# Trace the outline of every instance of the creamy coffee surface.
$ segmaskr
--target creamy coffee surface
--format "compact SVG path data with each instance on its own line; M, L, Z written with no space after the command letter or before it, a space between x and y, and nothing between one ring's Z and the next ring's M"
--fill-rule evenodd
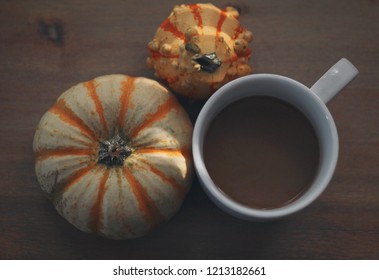
M297 198L309 187L317 172L319 161L319 145L314 129L306 117L296 108L278 99L266 97L249 97L231 104L218 115L212 122L206 134L203 149L205 162L207 170L215 184L227 195L239 203L252 207L262 209L270 209L283 206Z

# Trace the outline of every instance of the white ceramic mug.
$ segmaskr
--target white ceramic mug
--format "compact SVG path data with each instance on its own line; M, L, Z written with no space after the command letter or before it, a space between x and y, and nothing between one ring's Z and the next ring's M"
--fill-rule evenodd
M196 121L193 136L193 155L196 173L205 191L215 204L228 213L240 218L254 221L278 219L294 213L306 207L319 197L329 183L335 170L338 156L339 147L337 130L333 119L325 104L331 99L358 74L358 71L347 59L343 58L327 71L310 89L304 85L292 79L282 76L271 74L254 74L237 79L223 86L211 96L202 109ZM320 162L317 174L311 185L303 195L294 201L279 208L271 209L256 209L240 204L222 192L213 181L208 172L203 157L203 145L206 132L213 119L225 108L232 103L243 98L262 94L283 100L299 109L306 116L313 126L319 142L320 150Z

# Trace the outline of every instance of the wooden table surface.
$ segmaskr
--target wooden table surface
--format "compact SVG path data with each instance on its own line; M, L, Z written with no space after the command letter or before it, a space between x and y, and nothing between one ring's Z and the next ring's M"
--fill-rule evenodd
M255 73L269 72L288 76L310 86L331 66L342 57L348 57L361 72L328 106L335 119L340 138L340 156L335 174L328 188L317 201L300 213L279 221L263 223L254 223L238 220L219 210L204 193L196 179L179 213L169 222L143 238L123 241L112 241L78 231L61 217L42 193L35 176L32 143L35 128L42 115L62 92L75 84L104 74L119 73L153 78L153 72L144 64L148 53L147 44L177 1L123 1L119 0L95 1L49 1L45 0L25 1L16 0L0 2L0 259L379 259L379 3L375 0L356 1L302 0L277 1L257 0L213 1L219 8L231 3L241 10L241 23L254 33L252 63ZM180 99L194 121L204 103Z

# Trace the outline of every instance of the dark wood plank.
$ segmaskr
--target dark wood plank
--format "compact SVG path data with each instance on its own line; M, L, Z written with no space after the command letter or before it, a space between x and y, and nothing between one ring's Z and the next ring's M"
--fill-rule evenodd
M302 1L298 0L280 1L214 1L220 8L231 2L241 10L241 22L254 32L252 64L256 73L270 72L292 77L310 86L338 59L346 55L360 70L359 76L336 98L328 105L335 119L340 135L340 158L335 175L326 192L312 205L300 213L281 221L266 223L254 223L237 220L222 212L208 199L195 178L191 191L179 213L172 220L144 238L124 241L113 241L80 232L61 218L41 192L35 177L32 150L33 133L40 118L63 91L75 84L104 74L119 73L153 78L153 72L144 65L148 52L146 45L158 26L170 12L176 1L122 1L118 0L100 1L49 1L45 0L25 1L18 0L1 2L0 9L0 225L0 259L379 259L379 225L378 221L379 211L379 83L377 65L379 58L379 1ZM180 99L194 121L203 103Z

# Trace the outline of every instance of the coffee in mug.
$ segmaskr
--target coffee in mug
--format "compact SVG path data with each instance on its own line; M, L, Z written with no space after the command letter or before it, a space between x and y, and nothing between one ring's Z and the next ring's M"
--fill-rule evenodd
M316 134L309 120L296 108L288 103L275 98L259 96L249 97L237 101L231 104L219 113L214 119L207 130L204 141L204 157L205 165L212 180L229 197L242 204L259 209L269 209L281 207L300 197L309 187L317 172L319 161L319 146Z

